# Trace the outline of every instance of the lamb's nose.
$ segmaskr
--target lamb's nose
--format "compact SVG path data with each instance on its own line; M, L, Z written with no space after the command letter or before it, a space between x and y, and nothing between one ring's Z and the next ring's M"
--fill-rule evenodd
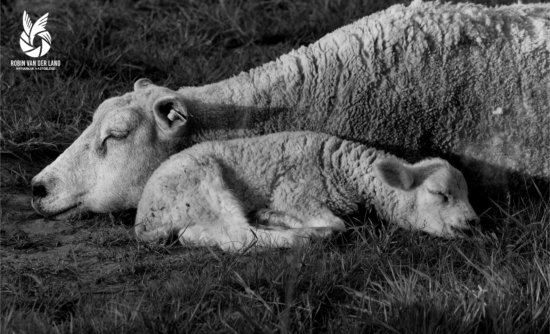
M45 185L40 182L37 182L32 184L32 193L33 197L37 199L42 198L47 196L48 194L47 187L46 189Z
M474 226L479 224L480 220L479 217L473 217L475 218L471 218L467 220L467 224L470 226Z

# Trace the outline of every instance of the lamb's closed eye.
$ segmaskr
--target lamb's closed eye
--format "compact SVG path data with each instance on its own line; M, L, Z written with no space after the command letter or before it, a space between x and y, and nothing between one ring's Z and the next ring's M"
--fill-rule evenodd
M430 190L429 188L428 192L433 195L437 197L444 203L448 203L450 198L450 195L448 191L440 190Z

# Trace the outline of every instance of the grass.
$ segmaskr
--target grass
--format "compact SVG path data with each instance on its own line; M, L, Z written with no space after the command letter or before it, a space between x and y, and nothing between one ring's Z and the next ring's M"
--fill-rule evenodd
M94 333L259 332L486 333L547 333L550 327L550 206L547 193L536 199L513 198L506 203L496 203L482 217L495 228L477 233L470 239L448 241L411 233L377 223L372 217L349 218L350 231L333 240L319 241L304 249L280 250L258 254L227 254L211 249L194 249L177 246L147 246L136 242L131 233L132 213L86 217L70 222L47 222L30 215L25 195L31 177L72 142L90 121L94 110L103 99L130 90L136 78L146 77L172 88L214 82L270 60L298 46L309 43L340 26L390 5L388 1L287 0L245 1L72 1L57 4L41 1L21 1L1 5L0 64L1 104L2 196L0 333L33 333L86 332ZM22 11L28 9L33 20L45 12L51 13L47 28L54 41L46 59L60 59L63 65L56 71L16 71L8 65L11 59L25 59L18 46ZM479 1L494 4L514 1Z

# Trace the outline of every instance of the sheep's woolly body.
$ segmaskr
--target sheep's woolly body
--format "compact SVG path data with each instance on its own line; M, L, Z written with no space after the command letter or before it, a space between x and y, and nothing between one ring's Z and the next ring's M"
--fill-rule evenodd
M422 209L416 207L418 190L399 190L387 184L377 174L374 165L389 159L400 165L408 163L366 146L327 135L309 132L284 132L261 137L201 143L173 156L156 170L147 183L138 207L136 219L136 233L142 240L154 240L173 233L178 234L183 241L220 246L225 249L239 249L251 243L255 237L260 238L260 246L267 247L297 244L296 238L314 235L323 236L345 228L343 221L335 215L354 214L360 204L374 210L387 221L411 229L419 229L434 233L424 220L416 220ZM438 169L454 170L443 159L429 159L414 165L421 166L425 164L431 166L427 175ZM459 216L476 215L468 204L459 200L453 206L466 208ZM265 223L264 229L248 222L252 214ZM418 178L415 189L420 189L430 176ZM452 177L452 184L463 182L462 174ZM462 197L467 203L467 191L464 187ZM266 238L276 239L272 246Z
M309 46L295 50L274 61L227 80L200 87L183 87L179 91L190 103L200 135L195 140L214 139L298 129L320 131L371 144L394 152L411 156L434 154L460 158L460 164L485 184L498 184L506 181L501 173L516 172L546 180L550 178L550 30L550 4L515 5L492 8L470 4L448 4L416 2L410 7L397 5L337 30Z

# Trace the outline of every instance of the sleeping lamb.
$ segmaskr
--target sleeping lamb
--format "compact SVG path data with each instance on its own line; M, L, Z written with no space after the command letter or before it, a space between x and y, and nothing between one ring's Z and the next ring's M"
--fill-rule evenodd
M410 164L386 153L360 144L324 134L309 132L284 132L265 136L225 141L204 142L174 155L156 170L147 183L138 206L135 230L139 239L153 241L176 234L181 242L199 245L217 246L228 251L238 251L254 245L262 248L291 246L308 242L309 237L325 237L336 231L345 230L345 224L337 215L354 213L360 204L374 209L382 219L409 229L421 230L437 236L456 237L478 218L468 201L467 186L463 175L443 159L433 158Z

